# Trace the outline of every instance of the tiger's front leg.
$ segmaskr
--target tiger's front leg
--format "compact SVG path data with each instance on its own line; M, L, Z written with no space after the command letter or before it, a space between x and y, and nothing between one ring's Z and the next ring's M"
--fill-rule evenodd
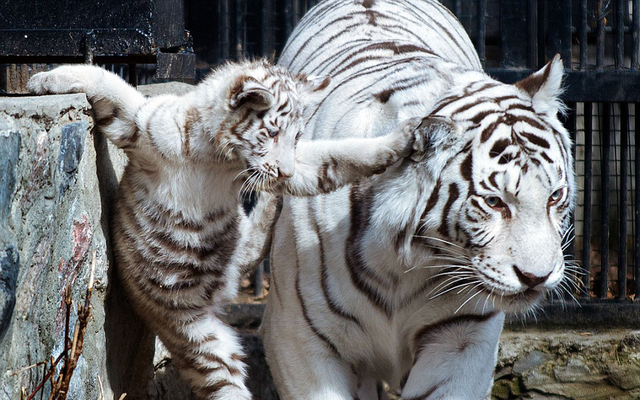
M416 333L414 347L415 361L402 392L402 400L434 400L438 399L455 400L481 400L490 395L497 356L498 343L504 320L504 313L496 312L484 316L472 315L456 316L424 327Z

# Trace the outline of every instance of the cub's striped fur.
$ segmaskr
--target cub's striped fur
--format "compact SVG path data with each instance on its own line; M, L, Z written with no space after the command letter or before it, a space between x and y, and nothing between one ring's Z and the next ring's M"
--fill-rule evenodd
M236 296L240 275L261 260L270 243L270 234L278 206L272 195L263 194L249 217L245 214L239 201L241 192L255 189L278 193L309 195L330 191L357 178L381 172L411 148L416 121L408 121L387 137L296 143L301 135L303 104L311 105L329 81L290 76L285 69L260 61L224 65L190 93L181 97L167 95L147 99L115 75L93 66L64 66L52 71L35 75L28 84L33 93L85 92L93 107L98 126L112 142L126 151L129 161L120 183L112 228L119 274L138 313L159 336L197 398L235 400L252 398L245 385L245 367L242 349L235 331L220 320L221 307Z
M424 117L415 147L421 150L379 176L364 179L328 195L308 198L285 198L283 211L274 231L271 292L262 328L268 360L282 400L366 400L387 398L380 389L382 381L402 390L402 399L489 399L498 341L505 312L528 312L550 291L566 288L562 240L575 193L570 137L557 118L563 64L557 57L535 74L514 85L501 84L484 74L471 42L452 14L435 0L326 0L309 11L290 38L280 62L294 71L332 77L317 107L308 109L307 138L376 137L407 117Z

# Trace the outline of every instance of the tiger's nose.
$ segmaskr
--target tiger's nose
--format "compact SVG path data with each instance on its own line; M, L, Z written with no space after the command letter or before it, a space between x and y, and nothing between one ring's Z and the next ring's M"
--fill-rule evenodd
M526 272L522 272L516 265L513 265L513 268L519 280L522 284L531 288L535 287L545 282L551 274L551 272L544 276L537 276L531 273Z

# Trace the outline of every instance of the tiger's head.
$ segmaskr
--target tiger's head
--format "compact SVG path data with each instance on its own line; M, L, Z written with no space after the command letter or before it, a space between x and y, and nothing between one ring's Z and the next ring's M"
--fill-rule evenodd
M319 95L329 82L329 78L311 78L304 75L292 75L284 68L264 61L243 64L228 76L226 95L224 103L224 119L214 137L216 146L227 160L239 161L244 164L244 170L241 176L245 181L244 188L248 190L263 189L278 181L285 180L293 175L295 167L295 146L302 132L304 108L311 106L320 99Z
M434 257L446 260L443 277L453 279L441 285L440 292L452 289L469 294L464 299L484 299L480 304L490 302L498 308L508 312L528 310L548 292L561 290L566 271L563 242L575 196L573 161L570 136L556 116L563 107L559 100L563 68L561 58L557 57L536 73L513 85L502 84L487 78L467 84L455 94L443 98L420 126L425 153L413 155L417 165L424 164L435 184L434 190L426 196L416 238L437 249Z

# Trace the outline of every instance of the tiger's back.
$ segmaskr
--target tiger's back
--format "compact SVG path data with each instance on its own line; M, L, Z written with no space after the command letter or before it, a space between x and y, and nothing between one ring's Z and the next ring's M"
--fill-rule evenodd
M529 312L546 293L561 287L565 270L561 244L575 189L569 137L556 117L562 66L558 59L517 85L503 85L484 74L470 40L453 15L435 1L328 0L311 9L293 33L279 62L296 72L331 76L331 82L318 106L307 113L306 140L351 136L376 137L403 118L424 117L422 151L377 177L367 178L331 194L301 199L285 198L283 211L275 229L272 251L272 290L262 326L269 364L282 399L384 399L381 381L400 388L404 399L479 399L489 394L504 312Z

